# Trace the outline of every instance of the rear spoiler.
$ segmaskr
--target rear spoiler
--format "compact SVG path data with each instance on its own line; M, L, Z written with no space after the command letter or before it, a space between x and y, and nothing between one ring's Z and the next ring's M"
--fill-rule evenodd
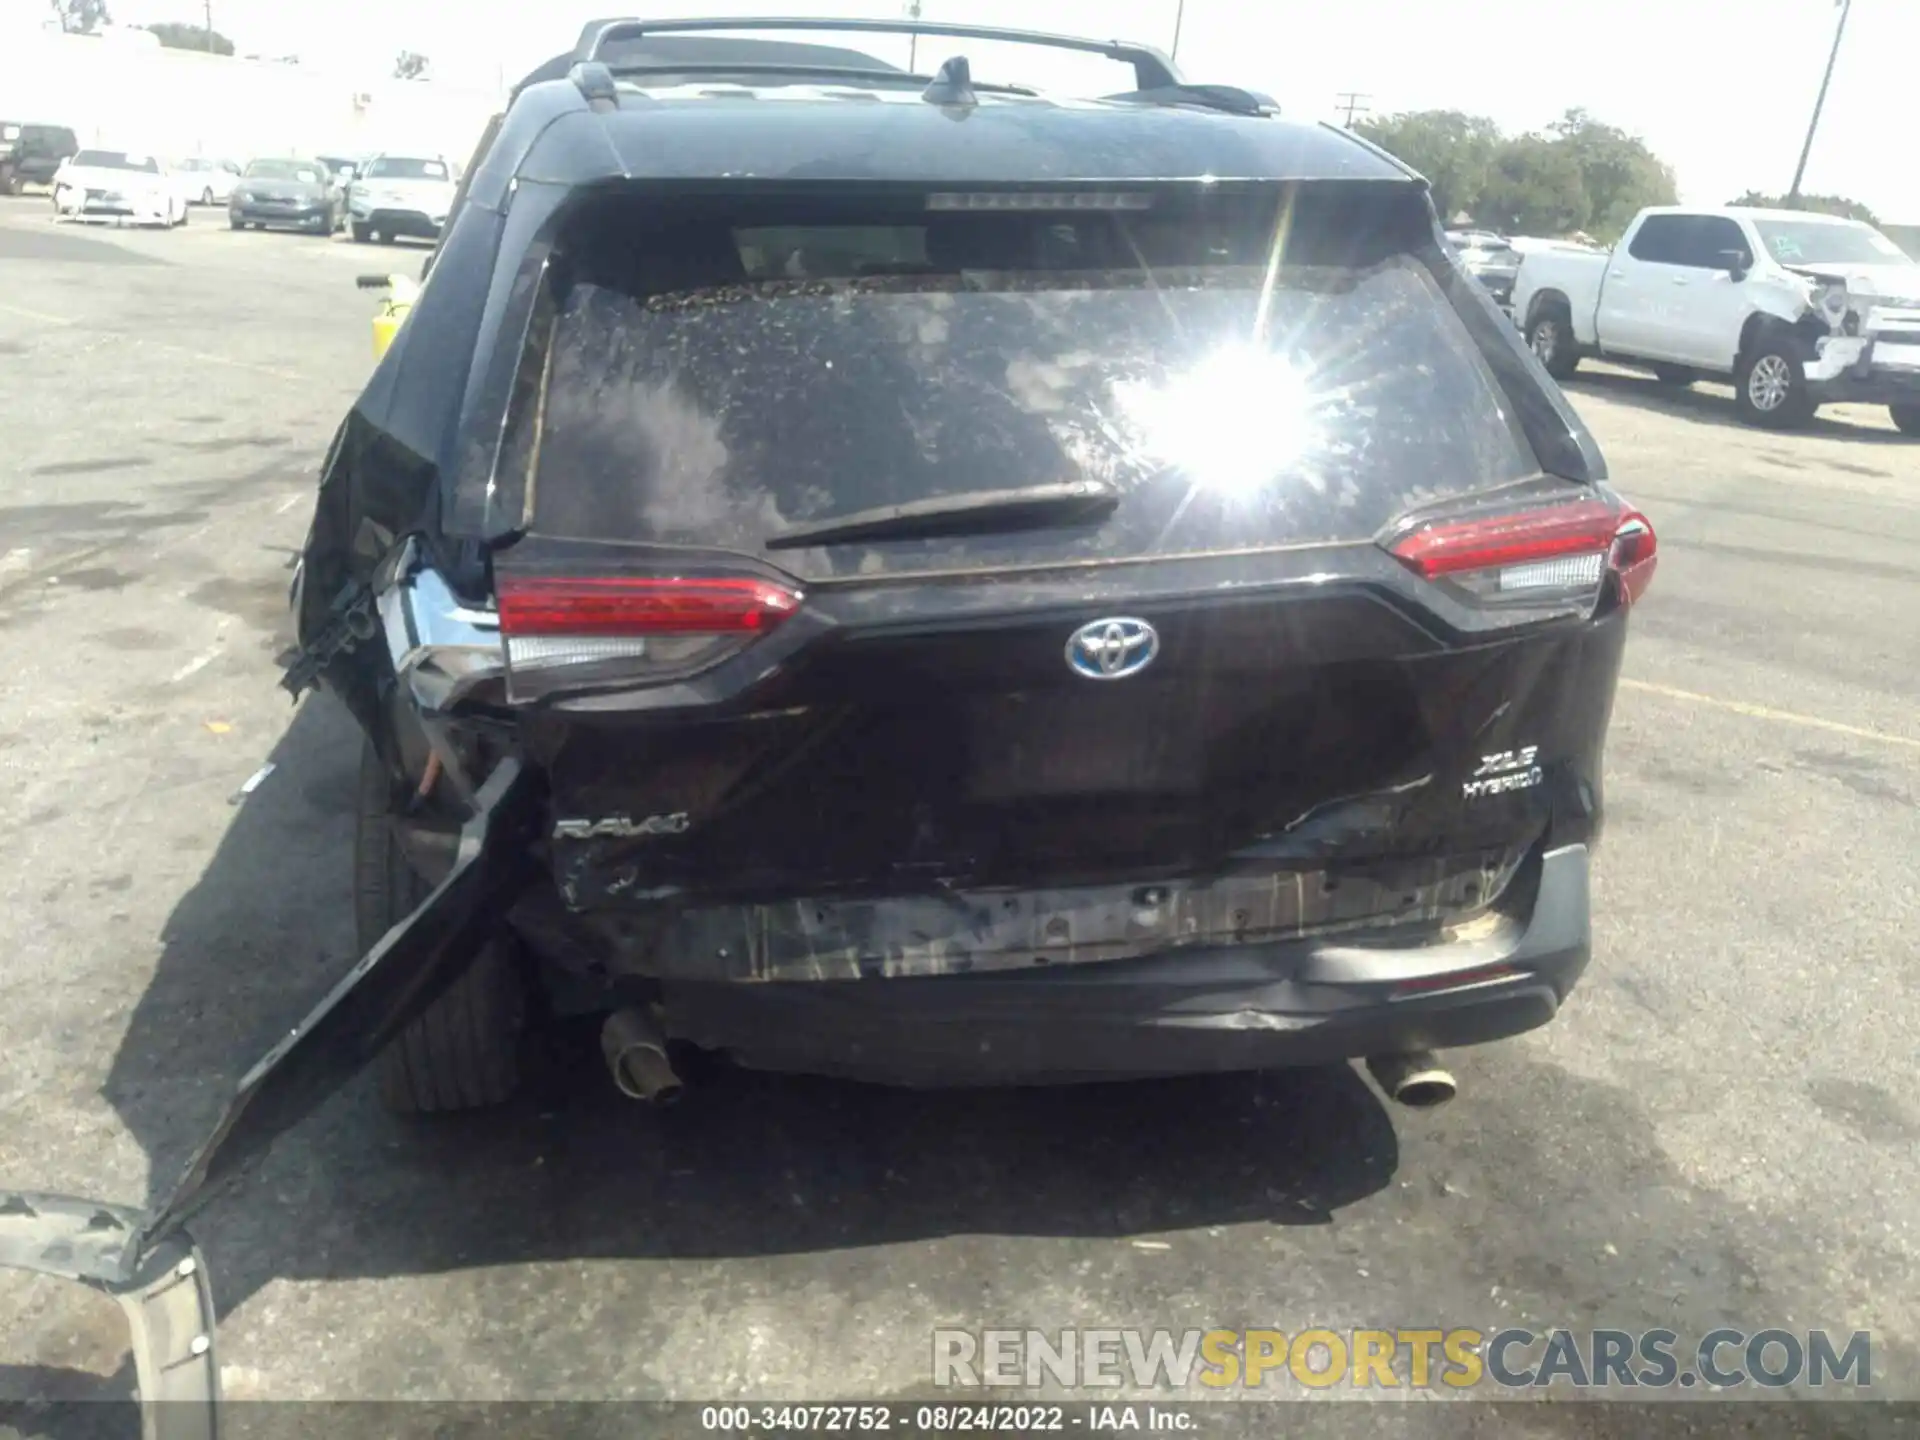
M278 1140L348 1082L471 967L486 938L533 875L524 836L535 811L535 783L516 758L498 764L476 796L475 812L462 829L452 870L413 912L395 925L282 1041L253 1066L174 1188L147 1210L75 1197L0 1188L0 1266L81 1282L117 1300L128 1320L145 1440L215 1440L219 1432L219 1375L214 1342L215 1311L208 1271L185 1223L214 1197L240 1181Z

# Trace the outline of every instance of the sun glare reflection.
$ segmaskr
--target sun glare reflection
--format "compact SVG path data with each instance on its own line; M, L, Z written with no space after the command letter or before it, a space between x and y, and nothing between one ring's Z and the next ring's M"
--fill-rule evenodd
M1314 444L1316 399L1308 376L1281 354L1257 345L1241 343L1215 350L1192 368L1160 385L1127 386L1116 398L1153 458L1180 471L1194 486L1232 498L1248 498L1260 492L1279 473L1295 465Z

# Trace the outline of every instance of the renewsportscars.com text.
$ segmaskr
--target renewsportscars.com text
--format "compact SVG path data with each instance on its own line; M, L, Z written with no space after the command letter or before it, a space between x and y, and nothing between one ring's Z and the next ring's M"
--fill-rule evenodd
M1871 1387L1873 1346L1868 1332L1715 1329L1691 1341L1668 1329L1643 1330L1408 1329L1147 1331L1135 1329L934 1331L933 1382L941 1388L989 1387L1222 1391L1229 1388L1280 1387L1437 1390L1574 1388L1618 1390Z

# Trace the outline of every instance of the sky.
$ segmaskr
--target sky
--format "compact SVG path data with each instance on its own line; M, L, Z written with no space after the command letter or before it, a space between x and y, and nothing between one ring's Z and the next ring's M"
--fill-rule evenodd
M1341 92L1362 91L1374 113L1448 107L1488 115L1510 131L1538 130L1572 106L1643 137L1678 173L1684 202L1721 205L1750 188L1784 193L1792 178L1839 16L1833 0L1259 0L1184 0L1177 59L1190 79L1246 86L1273 95L1285 113L1312 119L1338 118ZM608 15L760 15L783 8L774 0L689 0L624 9L608 0L460 0L211 0L214 26L246 53L298 54L309 64L384 72L401 49L425 53L440 81L481 87L509 81L570 46L585 20ZM1920 58L1920 0L1855 0L1803 189L1862 200L1888 223L1920 223L1920 149L1910 107L1897 106ZM1172 49L1179 0L922 0L924 18L1138 39ZM1019 81L1083 94L1117 90L1126 75L1102 59L926 38L917 57L923 71L964 47L977 78ZM202 0L109 0L116 22L199 21ZM813 10L796 3L788 12L897 18L903 0L838 0ZM853 44L899 64L906 60L906 42L870 37ZM42 0L0 0L0 6L43 9Z

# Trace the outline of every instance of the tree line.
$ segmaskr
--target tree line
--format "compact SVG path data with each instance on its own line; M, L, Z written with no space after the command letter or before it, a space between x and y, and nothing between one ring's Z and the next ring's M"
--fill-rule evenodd
M1675 172L1638 137L1574 108L1541 132L1508 135L1487 117L1450 110L1407 112L1355 123L1353 130L1426 176L1441 220L1452 226L1463 214L1472 225L1505 233L1559 236L1583 233L1610 244L1618 239L1639 209L1677 203ZM1843 197L1802 195L1792 200L1751 191L1729 204L1803 209L1879 223L1866 207Z
M141 27L153 34L161 46L232 57L236 52L234 44L228 37L204 25L182 22L157 22ZM94 35L113 24L106 0L49 0L62 30L67 34ZM427 56L403 49L396 57L392 74L398 79L426 79L430 68Z

